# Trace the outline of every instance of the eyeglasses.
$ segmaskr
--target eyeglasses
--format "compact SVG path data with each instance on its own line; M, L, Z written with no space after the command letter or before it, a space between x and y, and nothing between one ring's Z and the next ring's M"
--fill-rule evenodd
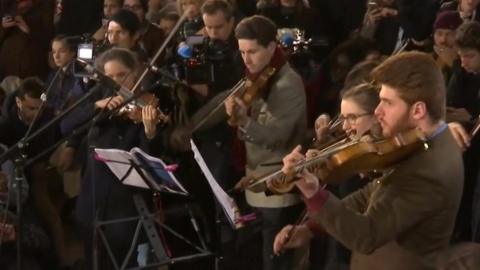
M345 116L341 115L339 116L339 120L343 121L347 121L347 123L351 125L356 124L358 118L369 115L373 115L370 113L364 113L362 114L349 114Z

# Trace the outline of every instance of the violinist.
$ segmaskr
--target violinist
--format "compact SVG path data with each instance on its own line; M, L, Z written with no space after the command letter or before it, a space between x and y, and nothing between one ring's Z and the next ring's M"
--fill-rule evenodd
M441 72L432 58L425 54L417 52L406 52L391 57L372 71L372 78L381 85L380 102L374 113L382 128L383 137L387 137L416 128L426 135L424 147L393 167L382 177L375 180L342 200L320 187L319 178L303 170L300 180L295 183L303 195L310 219L305 225L293 227L288 225L276 236L274 250L278 253L283 249L301 246L316 233L326 233L342 243L352 251L351 269L436 269L436 253L448 247L462 193L463 183L463 169L461 151L455 142L444 121L445 113L445 86ZM298 150L283 158L284 163L283 172L289 174L297 163L305 158Z
M124 185L115 177L104 163L96 160L94 155L93 148L112 148L128 150L134 147L139 147L148 152L151 141L155 138L157 131L157 122L158 112L153 102L142 109L140 123L119 116L107 117L100 117L91 128L87 137L88 155L81 186L81 192L77 201L77 216L82 227L83 237L85 241L85 252L87 265L91 267L93 246L94 220L97 214L100 221L134 216L137 213L133 202L133 194L141 194L147 202L151 201L149 191ZM117 83L129 89L134 85L140 70L140 65L134 54L126 49L114 48L101 55L98 62L105 75L111 78ZM124 259L128 251L135 228L135 223L121 223L107 226L103 229L117 262ZM110 89L104 88L102 92L102 98L98 98L90 108L103 113L117 108L123 101L123 97L112 93ZM114 266L102 264L110 262L107 254L100 250L99 258L101 269L110 269Z
M342 128L348 137L342 142L353 141L371 141L381 137L381 127L374 114L375 109L379 103L378 90L374 85L364 83L347 90L342 95L340 118L342 124ZM329 119L328 115L320 115L315 122L316 142L321 144L329 134ZM355 181L348 181L337 185L338 189L338 195L342 197L362 186L365 182L360 179L355 179ZM309 149L305 155L313 157L319 154L322 149Z
M232 125L238 127L238 137L244 141L246 149L246 177L256 177L279 169L279 165L271 165L279 162L295 145L302 143L306 128L306 103L303 83L300 77L288 64L283 53L276 43L276 27L270 19L262 16L252 16L241 21L235 29L235 35L238 40L239 49L246 67L247 78L251 81L255 81L266 68L272 68L276 71L269 79L264 92L251 102L251 106L247 107L243 99L237 96L228 98L225 104L226 113L231 118L238 119ZM282 269L293 269L294 261L294 251L288 251L278 257L273 256L272 244L276 233L285 225L294 221L295 217L300 213L302 207L299 195L289 194L267 196L263 193L254 193L247 190L245 194L247 203L254 208L259 215L261 220L263 270Z
M315 127L316 139L314 143L315 148L309 149L306 154L307 157L315 157L321 154L322 149L332 148L336 146L340 146L347 142L356 140L369 141L381 137L381 128L374 114L375 109L379 103L378 88L371 84L367 83L363 83L346 90L342 94L340 115L336 121L330 120L329 116L325 114L319 116L315 122ZM346 249L336 241L328 238L319 238L310 244L310 253L321 251L330 255L317 259L318 255L310 257L310 263L313 265L319 264L324 265L348 265L350 260L350 251ZM364 175L359 174L350 178L346 181L333 185L329 185L329 190L341 198L362 187L366 184L369 178ZM331 135L337 128L333 126L337 123L336 122L340 123L343 132L347 134L347 138L341 139L337 139ZM324 250L328 245L328 253Z
M341 111L338 121L342 124L342 129L346 134L349 140L359 139L365 135L372 136L377 139L381 133L381 128L374 115L374 111L379 102L378 91L375 86L367 83L363 83L345 91L342 95L342 99L340 107ZM318 117L315 122L316 144L318 145L326 142L332 130L332 121L328 115L324 114Z

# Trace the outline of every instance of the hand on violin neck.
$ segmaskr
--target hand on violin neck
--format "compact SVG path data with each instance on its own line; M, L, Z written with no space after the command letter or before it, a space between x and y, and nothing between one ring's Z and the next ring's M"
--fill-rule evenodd
M247 107L243 101L240 98L231 96L233 97L226 98L228 99L225 102L225 107L227 115L230 116L230 119L235 119L235 121L229 121L229 124L237 126L244 126L247 124L248 120Z
M297 145L292 151L290 154L286 155L283 159L283 164L282 171L285 175L290 176L291 176L297 173L297 171L296 166L300 163L305 161L305 157L301 152L302 148L301 145Z
M312 159L318 156L319 154L320 156L321 151L316 149L308 149L305 155L307 161Z

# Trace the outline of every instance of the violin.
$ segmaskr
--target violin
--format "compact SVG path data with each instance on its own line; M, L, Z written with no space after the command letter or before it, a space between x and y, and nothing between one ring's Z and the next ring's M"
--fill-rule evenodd
M275 67L267 66L260 74L258 78L254 81L248 80L243 88L236 94L243 102L245 106L249 107L253 101L264 94L268 87L266 87L269 80L276 72ZM228 122L230 125L235 126L237 122L237 118L233 115L229 118Z
M155 54L150 60L147 66L142 73L130 91L124 87L120 87L119 94L121 96L125 99L131 99L136 92L140 87L142 81L146 78L147 74L155 64L160 56L165 50L168 44L176 34L178 30L183 23L187 18L188 13L192 8L188 8L182 15L177 22L171 31ZM156 104L153 106L157 106L159 100L152 94L148 93L144 93L139 96L139 98L129 104L125 109L122 108L120 109L128 118L137 123L142 121L142 108L148 105ZM157 121L161 122L165 122L169 121L169 117L164 114L158 107L159 116Z
M239 96L246 106L248 106L259 96L265 91L267 82L275 73L275 68L271 67L267 67L259 76L258 79L253 82L243 78L238 82L227 92L223 92L211 99L211 101L201 108L192 116L192 120L189 128L190 132L194 132L201 128L219 109L223 107L225 102L230 97L235 96ZM235 125L237 120L233 117L230 117L228 121L229 125Z
M370 142L360 141L349 142L328 150L309 160L302 162L295 167L294 173L290 175L286 175L280 170L256 179L247 179L238 183L236 188L244 189L248 189L254 192L262 192L269 191L275 194L282 194L290 192L295 187L295 181L299 179L296 175L306 169L318 177L321 183L325 184L339 182L358 173L385 170L406 159L413 154L422 149L428 149L425 135L418 128L400 133L392 137L380 140Z
M158 98L154 94L148 93L144 93L140 95L140 96L124 106L119 110L119 115L124 117L134 122L134 123L138 123L142 122L142 109L146 106L151 105L158 108L157 109L158 114L157 119L157 123L165 123L169 121L169 116L164 114L157 106L159 102ZM124 100L130 99L133 97L134 93L123 87L120 87L118 94L124 98Z

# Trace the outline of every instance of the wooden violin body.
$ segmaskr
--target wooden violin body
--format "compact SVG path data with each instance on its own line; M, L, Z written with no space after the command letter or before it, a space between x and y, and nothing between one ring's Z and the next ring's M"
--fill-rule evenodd
M391 168L396 164L408 158L409 156L423 148L427 148L426 140L424 135L419 129L415 129L398 134L390 138L372 142L366 142L364 141L347 143L295 166L295 173L291 175L284 175L281 170L257 179L248 179L243 182L237 184L237 188L248 189L254 192L264 192L268 190L275 194L281 194L289 192L293 189L295 180L299 179L295 176L306 169L318 177L321 182L325 184L339 182L359 173L385 170Z
M248 80L245 86L237 95L243 102L245 106L249 107L253 101L264 94L267 89L267 83L272 76L276 73L276 69L268 65L254 82ZM236 125L237 120L235 117L231 116L228 121L229 124L233 126Z
M168 117L157 107L159 103L158 98L154 94L150 93L144 93L136 99L130 103L121 108L119 112L120 115L134 122L134 123L138 123L142 122L142 110L146 105L151 105L157 108L158 113L157 122L168 122ZM121 88L118 92L124 99L128 99L134 95L127 89Z

